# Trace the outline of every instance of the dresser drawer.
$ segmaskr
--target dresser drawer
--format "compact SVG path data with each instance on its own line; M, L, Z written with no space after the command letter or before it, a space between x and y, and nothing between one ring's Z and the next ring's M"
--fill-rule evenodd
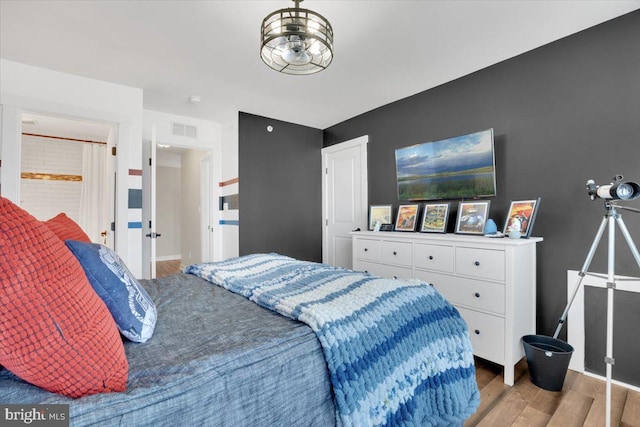
M394 279L412 279L412 269L401 267L388 265L365 261L356 261L356 269L359 271L364 271L376 276Z
M478 280L452 276L423 271L416 270L415 277L433 285L447 300L454 304L458 304L477 309L494 313L501 315L505 315L505 285L497 283L487 282Z
M380 253L381 243L379 240L369 239L355 239L356 258L361 259L367 260L380 261Z
M497 363L503 362L505 345L504 339L505 335L505 324L503 318L466 309L457 306L458 310L468 326L469 332L474 354L493 361Z
M480 249L476 248L456 247L456 273L463 275L492 280L501 281L505 281L505 252L501 250Z
M382 241L381 245L382 261L384 263L388 263L410 267L412 266L412 243L407 242L387 241Z
M427 244L414 244L414 262L416 268L424 268L437 271L452 273L454 266L454 251L452 246L448 246Z

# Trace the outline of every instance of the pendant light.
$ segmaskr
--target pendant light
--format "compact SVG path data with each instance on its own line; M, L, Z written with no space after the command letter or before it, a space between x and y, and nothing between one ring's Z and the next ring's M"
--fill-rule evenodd
M300 9L299 4L304 0L292 0L295 4L294 8L280 9L270 14L263 20L261 28L261 59L271 68L282 73L303 75L316 73L328 67L333 58L333 31L331 25L322 15L307 9Z

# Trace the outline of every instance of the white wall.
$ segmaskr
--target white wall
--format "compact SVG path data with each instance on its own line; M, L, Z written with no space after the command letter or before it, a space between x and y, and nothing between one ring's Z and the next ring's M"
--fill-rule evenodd
M157 172L157 207L156 211L157 231L162 236L157 239L157 261L181 259L182 243L181 222L183 206L181 190L181 168L161 166L158 161ZM181 156L177 156L179 160Z
M202 262L201 245L202 234L200 216L200 160L205 152L200 150L189 150L182 155L181 179L182 207L182 264L186 266L195 263Z
M212 151L212 173L213 187L217 191L213 196L213 224L217 225L221 217L217 201L220 194L218 182L238 177L237 116L225 123L224 128L218 123L152 111L143 110L143 93L142 89L87 78L0 59L0 110L2 117L0 124L0 180L2 195L18 203L20 198L20 163L21 116L24 111L114 124L118 129L115 141L118 148L117 167L118 181L116 191L116 251L136 277L142 277L143 253L147 247L142 228L135 227L149 224L142 209L128 209L129 189L141 189L144 176L129 175L129 170L142 170L147 163L142 161L142 143L150 140L152 124L157 126L158 142L208 150ZM214 233L214 260L225 259L238 254L238 226L218 226ZM170 135L171 125L174 121L198 126L199 134L197 139ZM237 220L237 211L223 214ZM231 188L224 191L235 191Z
M156 128L156 143L208 151L211 153L212 165L211 175L213 192L211 202L213 208L211 214L213 224L218 224L219 218L218 203L219 191L218 183L220 179L222 160L221 126L219 123L166 113L148 110L144 110L143 144L147 145L151 140L153 126ZM150 173L148 162L144 161L143 166L143 198L146 202L143 206L143 227L147 227L151 216L147 193L150 189L150 181L148 180ZM179 123L197 127L198 131L198 138L193 138L172 134L172 123ZM195 249L191 249L191 256L183 249L181 253L184 265L188 265L189 261L200 262L200 246ZM149 239L144 239L142 248L143 254L143 263L150 259L150 244ZM214 229L213 237L215 248L222 247L222 234ZM190 249L193 242L182 228L182 239ZM221 250L214 250L214 260L223 259ZM149 234L148 228L143 228L143 235ZM194 217L195 224L200 224L200 219ZM199 171L199 162L195 170ZM182 219L183 225L185 217L183 214ZM199 180L196 187L199 188ZM197 256L193 253L197 252Z
M141 215L134 209L128 209L128 198L129 188L141 188L139 177L129 176L129 169L141 170L142 112L143 91L139 89L54 71L42 68L0 59L0 103L2 107L2 125L0 131L0 147L2 195L18 203L20 199L20 184L21 116L24 111L115 124L118 129L116 140L118 151L117 165L118 181L116 192L117 205L116 216L116 251L136 277L141 276L141 229L131 227Z
M78 223L82 182L78 181L46 180L40 179L21 179L20 198L20 205L39 220L46 220L62 212L67 213L65 214ZM83 143L30 136L24 136L22 141L21 170L23 172L82 176Z
M239 177L238 156L238 121L239 115L237 114L222 126L222 149L221 156L223 160L221 167L221 181L225 182ZM220 218L223 223L219 227L219 232L222 237L218 252L221 252L221 260L239 256L239 228L241 225L235 225L239 219L239 210L225 210L220 213ZM239 194L240 183L235 183L220 188L220 196ZM224 221L231 221L231 224L224 224Z

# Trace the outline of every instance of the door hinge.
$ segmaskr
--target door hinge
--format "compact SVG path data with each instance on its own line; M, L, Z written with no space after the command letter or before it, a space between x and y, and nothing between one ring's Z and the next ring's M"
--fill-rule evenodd
M111 231L114 232L115 232L115 222L111 222L110 227Z
M325 221L325 225L328 226L329 224L329 222L327 218Z
M113 146L111 150L111 152L112 156L116 156L117 151L117 147L115 146Z
M152 158L149 158L149 166L152 166Z
M325 174L328 174L328 168L325 168Z

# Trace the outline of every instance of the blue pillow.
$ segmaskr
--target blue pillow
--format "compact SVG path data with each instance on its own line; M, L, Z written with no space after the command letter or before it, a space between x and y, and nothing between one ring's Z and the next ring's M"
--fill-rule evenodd
M154 303L141 285L134 277L116 253L103 245L71 240L66 240L67 245L78 260L93 288L104 302L111 313L122 335L134 342L146 342L153 334L157 317L157 312Z

